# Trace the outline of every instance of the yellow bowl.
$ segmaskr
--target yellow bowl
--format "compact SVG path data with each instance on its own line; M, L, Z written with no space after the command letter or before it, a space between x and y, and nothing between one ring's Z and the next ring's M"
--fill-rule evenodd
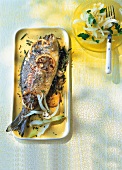
M119 24L122 26L122 11L120 14L119 8L120 10L121 8L121 12L122 10L122 8L119 3L116 2L112 0L89 0L82 2L76 9L73 16L72 21L72 28L74 36L78 42L81 46L82 47L86 49L91 51L92 52L97 52L102 53L106 51L106 39L104 42L97 44L90 44L86 41L88 40L82 40L80 36L79 38L77 35L85 31L83 29L84 25L83 23L79 23L73 24L73 21L76 19L80 19L80 17L81 13L82 13L87 10L93 8L93 4L96 3L100 3L98 2L104 3L105 6L113 5L115 10L116 19L119 20ZM112 50L116 48L117 47L122 44L122 35L118 36L113 36L112 39L113 39L112 44Z

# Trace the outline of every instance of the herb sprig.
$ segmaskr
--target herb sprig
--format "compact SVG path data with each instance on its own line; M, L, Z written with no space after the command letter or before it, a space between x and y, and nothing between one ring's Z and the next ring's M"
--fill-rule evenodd
M100 13L104 13L106 10L106 8L102 8L100 11Z
M92 40L97 43L99 43L100 40L96 40L92 35Z
M31 46L33 42L29 40L26 40L26 44L30 46Z
M122 34L122 28L119 27L121 26L117 23L113 24L115 25L115 29L117 30L119 34Z
M20 40L24 39L27 34L26 32L20 39Z
M78 37L80 37L85 40L90 37L90 35L85 33L82 33L78 34Z
M94 17L90 12L88 18L88 22L91 26L92 24L97 25L96 19Z

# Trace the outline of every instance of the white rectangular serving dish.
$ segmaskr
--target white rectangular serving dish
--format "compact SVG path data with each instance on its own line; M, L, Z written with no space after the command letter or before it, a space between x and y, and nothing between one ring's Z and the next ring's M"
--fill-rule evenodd
M60 39L58 39L60 45L65 47L67 51L70 47L70 44L69 37L67 33L63 28L55 27L42 27L40 28L25 28L18 31L17 32L15 38L15 54L14 73L14 92L13 111L13 121L15 118L20 112L22 108L22 100L21 89L19 85L20 75L20 73L22 62L24 58L25 54L24 55L24 50L28 51L30 48L31 47L26 44L26 40L28 39L34 42L36 42L39 37L42 36L42 37L48 34L53 34ZM23 137L20 136L17 131L13 131L13 134L16 138L24 140L48 140L61 139L65 137L69 134L70 128L70 103L71 97L70 99L71 91L71 68L70 63L71 65L70 54L69 56L69 62L67 67L66 76L66 83L64 84L63 93L62 103L60 105L60 112L64 114L66 118L63 122L59 123L52 123L52 124L41 137L39 137L29 138L25 136ZM20 39L26 34L27 34L22 40Z

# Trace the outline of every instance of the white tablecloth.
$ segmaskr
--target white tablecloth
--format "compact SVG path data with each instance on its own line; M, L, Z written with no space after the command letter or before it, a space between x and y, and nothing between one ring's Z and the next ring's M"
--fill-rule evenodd
M119 54L120 74L120 83L115 85L112 81L112 75L106 75L104 70L105 66L105 60L98 57L96 58L92 56L82 49L73 37L71 31L71 27L70 23L73 11L83 0L64 0L60 1L56 0L52 1L50 0L46 1L42 0L30 0L26 1L22 0L1 0L0 3L0 76L0 170L77 170L122 170L122 59L121 54L122 46L118 48L120 55ZM72 50L72 101L71 124L71 130L69 136L63 140L49 141L40 141L36 142L32 141L19 141L14 138L11 133L5 133L6 128L11 121L12 114L13 100L14 65L14 36L16 31L21 28L28 27L40 27L42 26L60 26L67 30L71 38Z

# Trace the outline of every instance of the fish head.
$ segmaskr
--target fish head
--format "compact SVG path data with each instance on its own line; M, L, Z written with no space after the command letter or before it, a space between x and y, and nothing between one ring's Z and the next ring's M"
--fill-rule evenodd
M33 44L31 50L31 55L32 53L35 57L36 62L38 69L42 70L43 71L49 72L53 72L54 68L55 68L58 54L58 45L59 45L57 40L55 36L52 34L48 34L50 35L46 35L43 39L39 39L36 43Z
M49 34L51 35L46 35L43 39L39 39L37 42L33 43L32 47L31 48L31 54L38 55L39 54L46 53L50 54L51 52L56 51L59 46L57 39L53 34Z

